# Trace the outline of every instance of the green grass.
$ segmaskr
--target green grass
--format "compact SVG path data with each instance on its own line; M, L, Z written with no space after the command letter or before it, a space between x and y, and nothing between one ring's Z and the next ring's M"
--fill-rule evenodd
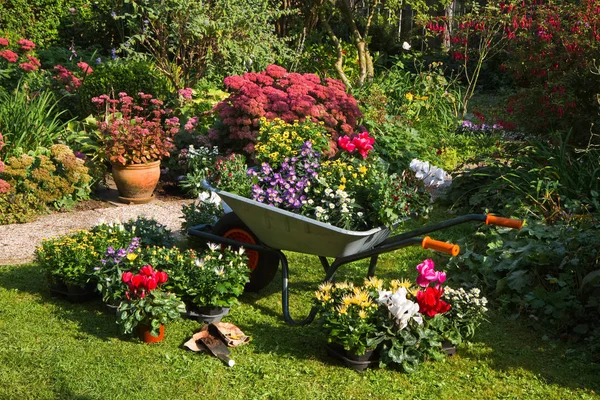
M138 340L120 335L114 316L105 312L99 301L83 304L74 304L49 296L42 273L36 265L0 266L0 399L196 399L200 398L239 399L382 399L542 398L553 399L592 398L600 388L600 366L589 361L584 348L543 340L518 322L492 314L491 323L482 326L473 344L459 348L458 354L442 362L423 363L415 374L409 375L390 369L378 369L359 374L344 367L326 356L324 335L317 330L317 323L307 327L290 327L281 319L280 275L261 294L245 294L226 320L234 323L253 338L250 344L233 349L234 368L228 368L215 358L182 350L182 343L201 327L196 321L185 320L167 325L165 342L153 345L142 344ZM292 315L298 319L308 312L310 297L323 273L317 258L290 254L292 298ZM410 270L429 253L417 247L382 256L377 275L387 278L396 277ZM367 265L363 262L342 268L340 278L358 280L366 273ZM470 226L448 231L442 239L456 238L473 231Z

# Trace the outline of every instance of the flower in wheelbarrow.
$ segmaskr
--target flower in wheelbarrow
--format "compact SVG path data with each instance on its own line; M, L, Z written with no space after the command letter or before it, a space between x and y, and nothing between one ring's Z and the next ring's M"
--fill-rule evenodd
M422 287L426 287L430 284L436 282L440 284L444 283L446 279L446 273L439 271L435 271L434 267L435 267L433 260L427 259L420 264L415 267L419 273L416 281L418 285Z
M363 158L363 159L367 157L368 152L373 149L373 145L375 141L374 137L370 137L368 132L363 132L356 137L352 140L352 144L355 146L359 153Z
M417 302L419 305L419 311L424 314L430 317L433 317L438 314L442 314L450 310L451 305L440 299L443 294L443 289L439 288L432 287L428 287L425 291L419 291L416 296L417 298Z
M420 308L418 304L407 299L407 288L402 287L392 294L392 292L388 291L379 291L379 296L378 303L386 305L389 311L394 318L396 323L400 329L404 329L408 324L411 319L415 320L417 323L422 324L422 319L418 312Z

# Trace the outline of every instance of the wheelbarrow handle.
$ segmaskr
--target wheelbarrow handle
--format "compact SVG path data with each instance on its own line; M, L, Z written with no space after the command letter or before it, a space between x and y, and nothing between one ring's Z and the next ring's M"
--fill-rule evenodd
M487 215L485 221L486 225L496 225L515 229L520 230L522 227L524 222L525 221L521 220L499 217L491 215Z
M452 256L456 256L460 253L460 248L458 245L435 240L430 238L431 237L427 236L423 238L421 245L425 249L430 249L452 255Z

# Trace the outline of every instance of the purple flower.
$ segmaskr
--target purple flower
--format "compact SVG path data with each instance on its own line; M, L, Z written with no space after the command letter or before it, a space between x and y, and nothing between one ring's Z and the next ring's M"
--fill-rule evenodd
M108 256L116 254L115 253L115 251L113 247L111 246L109 246L106 251L106 255Z

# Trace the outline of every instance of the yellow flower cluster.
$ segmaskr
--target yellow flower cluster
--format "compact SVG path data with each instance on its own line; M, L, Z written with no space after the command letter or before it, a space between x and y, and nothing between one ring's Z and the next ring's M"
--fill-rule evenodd
M406 99L410 102L411 102L414 100L419 100L424 101L428 100L428 96L423 96L415 95L410 92L408 92L405 96Z
M336 189L343 190L347 190L347 188L352 188L356 182L360 184L364 179L369 169L362 161L357 167L341 159L337 159L335 160L327 160L321 163L321 175L325 177L328 182L333 182L337 183Z
M257 160L277 165L281 164L286 157L290 157L297 156L300 149L306 141L311 141L312 145L315 150L323 150L328 149L329 143L327 132L323 127L308 120L301 123L297 121L291 124L277 118L271 121L261 118L260 122L261 126L254 148Z

